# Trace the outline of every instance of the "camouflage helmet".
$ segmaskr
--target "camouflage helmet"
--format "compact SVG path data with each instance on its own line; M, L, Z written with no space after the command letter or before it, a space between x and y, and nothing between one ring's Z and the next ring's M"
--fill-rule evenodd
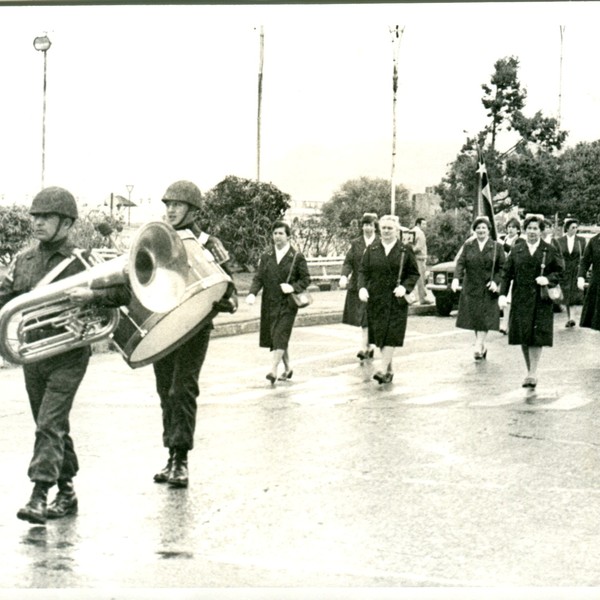
M29 212L31 215L44 214L56 214L74 219L78 219L78 211L76 202L74 196L66 189L59 187L47 187L40 191L34 198Z
M200 189L192 182L184 180L180 180L170 185L164 194L162 200L163 202L174 201L184 202L193 207L198 209L201 208L202 196Z

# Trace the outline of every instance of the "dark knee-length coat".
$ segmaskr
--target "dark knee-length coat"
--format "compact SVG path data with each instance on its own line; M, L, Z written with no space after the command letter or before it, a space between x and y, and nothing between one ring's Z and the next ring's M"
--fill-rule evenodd
M565 266L555 246L540 240L539 245L532 256L526 243L515 244L507 258L502 274L500 294L506 295L512 282L512 295L509 321L508 342L512 345L539 346L553 346L553 304L551 300L542 298L541 287L535 281L538 276L542 274L542 262L545 256L544 274L550 282L550 286L556 285Z
M576 234L573 246L573 251L569 252L567 240L568 236L564 235L554 242L558 249L564 262L565 267L560 279L560 284L563 292L564 302L567 306L582 304L583 294L576 286L578 269L586 244L586 239Z
M304 292L310 284L310 277L306 260L301 253L290 247L288 251L278 265L274 249L272 249L261 256L258 267L250 287L249 293L256 295L262 288L259 346L274 349L287 349L298 309L289 302L288 294L281 292L280 284L288 282L293 287L295 292Z
M580 326L600 330L600 233L589 239L579 266L578 277L585 277L591 266L592 271L589 286L585 295L580 321Z
M403 245L398 241L392 248L387 256L380 240L376 240L364 252L359 272L358 283L359 289L363 287L369 291L369 299L367 303L369 342L380 348L387 346L403 346L407 323L408 303L395 297L394 290L397 286L401 257L404 256L400 281L409 293L413 290L419 277L419 271L413 250L409 246Z
M499 286L501 273L506 257L502 244L491 239L487 240L480 251L478 242L476 238L467 240L457 255L455 277L462 279L462 290L460 295L456 327L477 331L499 330L500 312L496 294L492 294L486 286L492 280Z
M367 316L366 305L358 299L358 274L364 252L367 247L364 236L362 235L351 242L351 246L346 255L342 268L341 275L349 278L342 319L342 323L354 326L363 327L367 327Z

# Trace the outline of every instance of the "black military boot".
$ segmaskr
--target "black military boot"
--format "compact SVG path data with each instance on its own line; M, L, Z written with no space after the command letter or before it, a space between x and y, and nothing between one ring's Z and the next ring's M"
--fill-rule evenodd
M188 463L187 459L188 449L175 449L173 457L173 464L171 472L168 479L169 484L174 487L188 487Z
M37 524L45 524L47 519L47 493L52 484L45 482L35 482L31 496L27 504L17 512L17 517L22 520Z
M169 451L169 457L167 463L163 469L154 475L154 482L159 483L166 483L169 479L173 464L173 459L174 449L170 448Z
M47 508L47 518L52 519L61 518L70 515L76 514L78 510L78 501L75 492L72 480L58 480L58 486L59 490L54 500Z

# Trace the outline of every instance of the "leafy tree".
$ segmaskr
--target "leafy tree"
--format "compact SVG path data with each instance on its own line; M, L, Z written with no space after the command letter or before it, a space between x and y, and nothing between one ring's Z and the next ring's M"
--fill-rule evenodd
M481 86L485 93L481 103L487 111L487 115L491 118L491 123L487 128L491 136L491 149L495 149L497 134L504 124L508 122L508 129L512 127L511 120L513 115L524 107L527 94L526 89L522 88L518 76L519 59L513 56L496 60L490 83Z
M391 181L380 178L363 177L346 181L322 207L322 213L325 226L334 228L341 227L341 233L348 234L352 228L353 221L359 221L365 212L374 212L380 216L390 213L391 204ZM408 226L413 217L408 192L404 187L399 185L395 191L395 214L399 217L401 224Z
M470 228L472 220L471 211L464 209L459 209L452 211L446 211L437 214L427 220L427 246L430 263L452 261L465 240L470 236L471 232Z
M229 175L205 195L198 217L199 222L203 224L203 228L222 239L230 254L234 264L245 270L252 270L258 263L260 255L271 242L271 227L273 222L283 217L290 206L290 196L271 184Z
M557 208L563 218L568 213L575 215L583 222L591 224L600 223L600 171L597 167L600 163L600 139L591 143L583 142L578 144L573 148L566 150L559 158L559 169L562 186L561 202Z
M9 207L0 207L0 264L9 264L16 253L29 243L31 239L31 218L29 214L29 208L24 206L13 205Z

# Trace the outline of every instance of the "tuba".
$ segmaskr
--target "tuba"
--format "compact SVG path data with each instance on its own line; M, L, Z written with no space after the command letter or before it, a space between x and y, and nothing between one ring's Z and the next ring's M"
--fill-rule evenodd
M87 269L65 279L49 282L47 277L36 288L9 301L0 311L0 353L7 361L18 364L27 364L94 343L111 335L119 327L120 309L74 304L66 294L77 287L88 286L93 289L128 284L136 300L149 311L161 313L171 310L178 305L186 290L186 278L189 267L186 250L180 237L173 228L162 222L151 222L141 227L135 234L129 253L106 260L107 254L92 252L88 261L80 251L74 251L76 257Z

